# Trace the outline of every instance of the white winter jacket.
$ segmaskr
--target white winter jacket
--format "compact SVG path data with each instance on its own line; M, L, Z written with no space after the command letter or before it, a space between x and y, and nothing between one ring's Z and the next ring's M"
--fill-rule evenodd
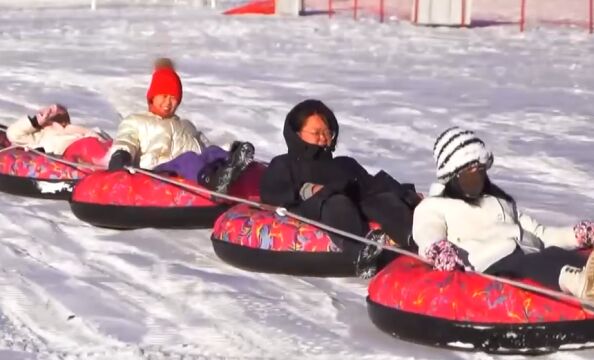
M187 120L182 120L176 116L165 118L149 112L127 116L120 124L110 154L121 149L130 153L140 167L150 169L160 164L168 161L187 151L193 151L200 154L209 144L208 139Z
M578 245L572 227L545 227L527 215L519 213L513 203L488 195L483 197L479 205L473 206L461 200L441 197L429 197L423 200L415 209L413 221L413 237L419 248L419 254L424 255L426 250L435 242L446 239L468 253L468 262L477 271L482 272L499 260L512 253L518 244L525 253L541 251L544 247L555 246L568 249L575 249Z
M53 123L40 129L36 129L31 123L27 116L8 126L6 133L9 140L13 145L26 146L32 148L43 148L45 152L60 155L75 141L87 137L103 138L98 133L93 130L83 127L70 124L64 127L57 123Z

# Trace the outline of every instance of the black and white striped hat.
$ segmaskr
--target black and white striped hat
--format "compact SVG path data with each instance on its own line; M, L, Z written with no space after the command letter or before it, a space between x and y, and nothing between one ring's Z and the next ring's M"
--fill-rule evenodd
M462 129L458 127L452 127L443 132L436 140L433 150L433 156L436 163L438 182L444 185L450 181L460 170L472 164L483 164L488 170L493 162L493 155L486 147L484 142L471 131Z

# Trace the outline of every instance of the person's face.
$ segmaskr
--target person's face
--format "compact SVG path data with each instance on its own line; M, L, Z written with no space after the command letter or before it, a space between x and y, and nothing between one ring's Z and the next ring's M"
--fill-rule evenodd
M154 97L150 106L150 111L164 118L170 117L175 114L177 108L179 104L177 100L174 96L170 95L163 94L159 94Z
M298 134L302 140L310 144L319 146L324 147L330 146L332 141L334 137L334 133L330 130L326 122L321 116L317 114L313 114L306 119L301 129Z
M475 164L460 170L456 176L456 180L460 189L464 195L470 198L475 198L479 197L482 193L484 189L486 180L486 170L485 165Z

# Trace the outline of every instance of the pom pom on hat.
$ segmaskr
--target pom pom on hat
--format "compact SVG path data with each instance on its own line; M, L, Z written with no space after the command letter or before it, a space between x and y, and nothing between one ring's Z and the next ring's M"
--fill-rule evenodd
M158 58L154 63L154 70L156 70L164 68L169 68L174 70L175 68L175 66L172 60L168 58Z

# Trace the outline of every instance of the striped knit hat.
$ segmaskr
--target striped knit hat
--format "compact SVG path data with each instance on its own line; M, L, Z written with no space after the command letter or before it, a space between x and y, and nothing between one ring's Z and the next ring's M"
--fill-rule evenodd
M445 185L462 169L472 164L479 164L484 165L487 169L490 168L493 162L493 155L486 147L484 142L471 131L462 129L458 127L452 127L443 132L437 139L434 145L433 151L433 155L437 168L436 173L439 184L432 185L430 192L431 195L437 195L443 192Z

